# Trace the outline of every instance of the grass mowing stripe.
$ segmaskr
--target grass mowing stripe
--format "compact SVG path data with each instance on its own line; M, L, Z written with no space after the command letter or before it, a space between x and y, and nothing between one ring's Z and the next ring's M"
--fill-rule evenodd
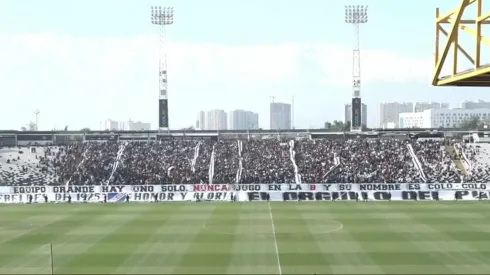
M111 243L126 243L126 239L125 237L128 232L136 233L133 227L145 222L147 218L145 215L145 210L151 211L152 205L145 205L145 207L138 207L139 212L129 212L126 216L113 218L110 214L106 214L103 218L109 224L113 223L114 225L110 230L106 230L99 235L92 239L87 241L88 243L88 247L70 260L57 272L62 273L70 273L71 268L77 268L79 269L88 266L102 266L115 269L119 267L132 252L136 249L140 242L146 239L146 233L151 232L152 227L148 226L145 232L140 232L140 234L132 234L132 238L130 244L126 249L125 253L108 253L102 256L97 253L104 246ZM117 210L122 212L126 212L126 209L133 206L127 205L120 205ZM113 251L117 252L118 250Z
M27 234L38 232L41 228L49 225L54 222L60 221L75 212L80 212L80 209L76 208L61 212L62 211L52 211L54 206L50 204L44 205L19 205L19 209L16 211L4 211L0 217L0 245L6 245L15 239ZM1 210L8 209L4 207L0 207ZM50 213L46 215L46 210ZM61 209L58 206L57 209Z
M165 205L156 205L163 211L159 217L160 221L160 227L151 236L148 240L146 246L140 246L138 250L133 253L131 259L122 266L114 271L117 273L131 274L156 273L162 273L162 269L169 270L173 270L177 262L190 244L189 239L195 235L207 219L208 214L214 209L213 205L200 210L198 219L194 218L183 220L180 213L188 213L191 206L187 204L175 209L169 208ZM158 265L154 264L158 261Z
M235 208L230 204L215 204L214 210L210 214L204 226L200 227L199 232L194 238L187 240L191 243L176 265L173 274L187 273L190 267L202 267L202 273L208 273L208 268L211 267L213 273L220 274L226 274L229 265L232 258L232 248L236 237L232 234L220 234L220 232L228 232L233 233L238 223L240 213L234 213L236 215L229 215L233 213L229 210ZM218 248L214 247L210 239L221 239L228 241Z
M153 229L148 232L144 229L140 232L146 232L143 234L147 234L147 238L127 257L123 264L118 267L114 272L116 274L124 273L131 274L136 274L140 273L139 268L144 265L148 258L160 253L168 249L172 250L172 246L162 244L162 240L166 239L166 235L161 233L165 231L165 227L171 220L172 216L178 215L180 209L181 209L185 206L181 206L173 213L166 213L157 219L152 219L153 222L158 221L160 222L154 225ZM167 252L172 253L171 250Z
M276 235L276 233L274 221L272 209L270 202L267 202L269 212L271 221L271 224L274 242L275 250L277 258L278 273L281 275L282 275L282 271L280 258L277 240Z
M55 216L50 216L49 220L47 216L41 223L32 221L34 216L28 216L26 219L17 221L15 224L11 223L8 225L4 226L2 232L8 234L2 234L2 238L0 240L0 245L8 243L25 235L33 233L35 231L39 230L43 227L47 226L57 221L68 217L68 215L59 215Z
M272 203L274 214L276 230L276 234L282 266L282 271L287 274L292 273L314 274L312 273L327 274L332 273L331 265L336 263L326 257L314 236L310 232L306 220L301 217L302 206L299 206L295 203L290 204ZM300 253L300 251L308 251L308 253Z
M50 272L50 267L49 258L50 260L49 245L45 243L43 244L34 244L31 246L27 245L19 246L19 248L23 250L22 256L19 256L19 260L10 262L7 266L22 273L23 270L28 269L33 267L38 268L41 270L48 269L47 273ZM57 235L56 242L58 243L62 243L68 239L72 239L63 234L67 233L62 229L66 229L66 227L62 228L50 228L48 235ZM66 209L65 213L72 213L72 215L76 215L76 213L81 213L80 205L73 205ZM45 209L54 209L52 205L37 205L37 207L41 207ZM9 250L12 254L21 252L16 248L12 248ZM41 234L36 235L38 239L43 239L45 233ZM47 215L46 218L55 216L57 215ZM89 219L94 216L85 215ZM27 253L26 251L26 247L30 247ZM47 226L51 227L52 223L48 224ZM47 236L48 239L52 236ZM60 209L58 206L56 209ZM76 227L77 229L80 227Z
M89 248L91 244L96 242L112 231L110 227L105 230L100 231L98 235L88 235L70 234L75 231L84 231L90 228L100 220L105 218L108 214L104 215L104 211L109 211L106 209L101 209L101 211L98 215L90 217L90 216L82 217L85 221L82 226L80 226L70 231L60 232L61 236L53 245L53 256L55 264L54 268L56 269L64 266L65 264L85 251ZM44 264L44 262L43 261L36 263L38 266ZM46 249L45 249L45 254L50 252Z
M311 231L316 228L314 226L318 224L325 228L326 234L312 234L322 248L322 251L326 253L333 253L338 256L338 262L335 267L343 265L355 269L360 266L369 266L369 271L375 273L382 274L383 270L374 262L364 244L363 240L356 239L350 234L350 230L354 227L345 227L343 217L357 215L360 204L352 202L337 202L323 212L314 216L315 221L305 220L308 227ZM307 217L307 211L300 211L302 218ZM360 222L364 224L369 224L373 221L364 221ZM346 249L350 249L350 251L343 250L342 247ZM317 233L322 231L315 230Z
M424 232L435 234L443 238L448 241L453 241L451 237L444 234L435 227L428 226L424 220L420 221L417 216L417 214L410 214L406 213L403 215L410 216L414 222L409 225L421 229L410 234L416 238L417 236L425 234ZM431 257L437 257L438 261L440 262L447 268L453 272L456 270L452 270L444 263L450 262L454 263L463 264L462 261L465 257L462 258L458 256L459 252L450 252L443 249L435 253L431 253ZM441 249L432 242L428 241L428 242L423 243L435 249ZM439 209L435 211L443 211Z
M236 236L235 241L232 247L232 257L229 266L227 270L227 274L277 274L276 252L274 247L271 242L273 239L273 234L271 231L271 224L269 211L266 202L257 203L252 206L242 203L237 203L229 210L239 214L239 220L234 232L232 234ZM257 253L261 253L263 256L257 257Z
M17 266L21 265L26 266L28 262L33 260L33 256L39 249L43 250L47 244L54 243L59 239L63 237L63 233L76 228L80 226L85 221L80 218L80 213L88 214L94 212L95 208L77 208L77 211L67 211L70 215L62 219L57 220L45 226L37 228L27 234L19 236L3 243L0 246L2 250L9 250L11 253L0 258L0 266ZM42 215L46 208L51 209L52 205L41 206L43 207L36 207L28 210ZM95 218L96 217L87 215L87 217Z
M483 255L476 247L472 246L470 242L456 241L456 245L459 249L455 251L448 251L446 250L449 255L454 255L455 260L456 264L462 258L464 262L468 262L471 264L461 264L467 268L467 270L465 273L473 273L478 272L478 269L473 267L474 264L479 265L488 263L488 257L484 257ZM424 223L424 225L431 228L436 231L440 234L449 238L447 239L452 239L451 234L465 234L467 233L455 232L448 232L444 230L445 226L441 226L440 224L428 223ZM483 220L487 218L486 215L481 215L477 216L474 216L470 219L465 219L459 220L463 225L470 226L475 222L479 220ZM449 221L454 219L447 216L442 210L441 217ZM474 252L471 256L469 252ZM454 240L452 243L455 244Z
M371 256L373 252L376 253L379 245L384 243L383 242L377 241L373 242L357 237L359 235L351 234L359 228L365 228L372 224L378 224L380 219L369 215L358 215L366 208L363 202L355 203L351 206L339 206L342 208L350 207L351 211L350 215L356 217L362 216L365 219L355 219L351 221L356 224L351 224L339 234L339 244L354 242L354 246L350 249L357 249L356 257L351 257L358 260L356 264L360 270L365 270L370 273L382 274L384 273L383 266L376 262ZM380 205L376 205L376 212L379 210L387 215L393 214L390 211L391 203L388 203ZM392 251L396 253L399 250L402 243L394 241L396 242L392 242ZM382 233L388 233L387 227L383 226L377 226L375 230ZM335 212L337 218L342 220L342 216ZM353 268L349 269L353 272ZM368 266L363 268L362 266ZM334 270L337 272L340 270Z
M135 213L131 211L125 211L124 206L115 208L113 207L104 207L99 210L101 211L93 215L93 219L85 218L85 223L81 226L73 230L64 233L65 237L58 239L56 244L53 244L55 266L55 270L60 273L65 273L72 272L70 265L71 262L85 253L96 243L105 238L116 230L130 221L135 215ZM123 213L128 212L132 214L126 214L125 219L117 219L117 222L111 222L111 225L100 228L99 225L102 222L106 222L118 214L119 212ZM95 227L95 229L99 229L97 234L92 234L80 235L80 232L84 232L86 231L93 232ZM94 253L94 257L101 256L100 254L98 255ZM121 251L120 246L115 250Z
M386 253L374 252L370 253L377 263L382 266L386 273L395 272L393 266L400 265L406 265L410 264L415 265L433 265L438 267L439 272L451 274L454 272L444 264L449 260L447 252L431 253L424 253L417 248L418 241L430 242L431 240L430 236L436 234L439 236L436 232L427 232L427 230L420 230L425 228L423 222L422 224L418 222L413 217L419 213L411 213L409 208L404 211L398 210L397 213L398 219L384 219L384 223L391 232L400 236L397 238L405 241L399 243L400 247L399 252ZM396 228L392 226L396 224L408 229L403 232L398 232ZM404 247L409 247L409 250L414 252L406 252Z
M15 220L39 221L40 226L44 221L47 226L0 247L0 261L8 256L16 259L0 264L0 273L49 273L49 249L41 247L55 238L55 260L65 273L102 274L119 273L160 274L164 273L265 274L277 273L276 254L269 210L267 203L169 203L165 204L131 204L23 205L4 207L0 221L4 226L0 236L7 237L25 229L24 225ZM310 202L290 203L274 202L272 206L273 217L283 273L311 274L315 272L336 274L397 273L431 274L470 273L488 273L490 266L481 260L490 258L490 214L487 202L394 202L390 203ZM345 226L340 232L325 234L325 228L331 219L340 221ZM48 223L61 217L65 218L65 222ZM78 264L73 267L69 261L78 258ZM146 218L132 221L143 212ZM92 258L107 259L95 263ZM201 226L207 220L207 229ZM80 255L88 256L85 261ZM111 236L115 232L118 237Z
M378 248L384 242L368 240L359 237L359 235L354 233L358 232L358 229L364 229L373 224L379 224L379 220L378 216L372 216L367 213L364 216L365 206L364 202L346 203L341 204L337 204L338 207L330 211L335 219L341 220L344 225L343 230L338 234L338 238L336 239L337 247L348 246L350 251L355 251L355 256L347 257L343 266L335 265L333 269L335 273L354 273L358 270L363 270L367 273L373 274L384 274L383 264L381 265L372 258L372 253L376 253ZM379 210L386 215L392 214L390 211L391 204L387 203L382 205L376 205L376 212ZM345 222L345 213L335 211L337 209L350 210L349 217L356 217ZM377 232L386 233L390 232L387 227L378 225L374 230ZM392 250L395 254L402 244L398 242L392 242ZM363 219L356 218L361 216Z

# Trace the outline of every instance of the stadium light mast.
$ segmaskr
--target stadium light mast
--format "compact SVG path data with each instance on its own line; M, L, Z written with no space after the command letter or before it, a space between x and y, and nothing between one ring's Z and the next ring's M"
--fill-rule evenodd
M38 125L39 120L38 120L39 118L40 110L38 109L34 110L33 112L35 115L35 123L36 131L40 130L39 129L39 123Z
M353 65L352 75L353 79L352 85L353 93L352 97L351 114L351 131L362 131L362 113L361 90L360 46L360 24L368 23L368 17L367 10L368 6L358 5L347 5L345 8L345 22L353 25L354 29Z
M165 32L166 26L174 24L174 14L173 7L169 7L151 6L151 23L155 25L159 26L159 130L169 130L168 94L167 69L167 63L165 50L164 46L165 40Z

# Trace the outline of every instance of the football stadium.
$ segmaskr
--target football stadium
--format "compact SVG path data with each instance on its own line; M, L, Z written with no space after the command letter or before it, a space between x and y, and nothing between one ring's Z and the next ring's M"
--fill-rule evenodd
M158 130L132 131L72 131L0 130L0 274L488 274L490 266L490 129L447 128L367 129L362 123L360 76L354 76L350 129L194 130L174 130L169 128L166 69L164 65L160 70ZM437 33L433 86L490 87L489 66L480 62L480 45L489 41L480 34L482 26L489 24L490 13L482 13L482 0L462 0L455 9L444 15L437 13L435 25ZM473 69L440 76L452 44L455 52L465 50L458 46L457 32L473 33L477 45ZM357 25L367 22L367 7L349 6L346 10L346 23ZM152 8L152 23L161 27L173 24L173 9ZM462 18L463 11L471 4L477 5L476 19ZM439 33L441 29L448 39L440 51ZM477 32L470 31L468 24L477 26Z

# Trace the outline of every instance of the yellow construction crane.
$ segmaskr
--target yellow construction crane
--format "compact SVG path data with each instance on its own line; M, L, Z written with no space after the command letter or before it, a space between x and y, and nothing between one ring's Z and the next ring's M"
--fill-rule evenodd
M435 24L436 30L435 57L435 66L432 81L432 85L437 86L460 86L483 87L490 87L490 61L486 64L482 64L481 52L490 52L490 39L482 36L482 27L490 27L490 11L483 14L482 10L483 0L462 0L458 7L441 16L439 13L439 8L436 9L436 20ZM474 37L473 50L474 55L470 54L458 43L459 39L460 30L465 32ZM460 52L474 65L466 71L458 71L458 52ZM463 19L462 16L466 8L472 4L476 5L475 19ZM452 49L452 67L450 75L441 76L441 72L444 64L449 64L447 56ZM441 32L447 39L441 52L440 50L440 40ZM447 32L442 25L451 25ZM467 24L473 24L475 29L468 28Z

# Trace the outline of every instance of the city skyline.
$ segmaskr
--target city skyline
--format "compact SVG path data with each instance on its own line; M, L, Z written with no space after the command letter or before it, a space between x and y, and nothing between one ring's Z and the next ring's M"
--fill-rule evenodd
M490 101L486 101L481 99L474 99L470 100L465 100L451 104L444 102L429 101L429 102L410 101L406 102L380 102L375 109L376 115L375 114L376 123L372 125L366 125L370 128L397 128L399 123L399 115L403 113L420 113L426 110L433 109L465 109L469 110L474 109L490 109ZM83 127L79 129L67 127L71 130L89 129L94 130L105 130L109 129L122 130L130 130L136 127L128 126L130 123L142 125L141 130L155 130L157 126L151 128L151 123L147 123L139 121L127 120L129 121L107 119L99 122L98 126L93 128ZM212 110L202 110L198 112L198 116L193 122L189 122L187 127L180 128L174 130L185 129L189 129L189 126L197 130L203 130L200 126L202 122L208 120L207 113L211 111L222 111L225 115L222 123L226 126L213 129L206 128L205 130L231 130L229 113L236 111L240 111L255 114L258 120L259 114L248 110L231 110L227 111L222 109L214 109ZM341 115L331 120L325 120L325 122L341 121L345 122L350 120L350 108L351 104L344 104L344 108ZM270 129L270 122L268 126L253 123L249 128L240 128L236 130L257 129ZM13 129L20 130L24 129L35 128L35 122L33 118L29 123L20 126L21 129ZM362 102L363 110L363 124L367 117L371 118L369 114L366 116L367 105ZM390 113L382 120L382 106L387 105L388 110L384 111ZM118 127L107 127L111 122ZM324 124L317 127L310 127L310 129L319 128L323 128ZM63 130L64 126L53 129ZM289 103L276 102L276 103L290 105ZM51 129L42 129L42 126L40 130L53 130ZM268 116L270 120L270 109ZM288 123L292 125L292 120ZM295 127L297 130L302 128ZM290 113L291 119L292 113Z
M397 128L409 128L416 127L421 128L458 127L467 122L470 118L479 117L479 119L488 120L487 113L490 113L490 101L478 100L466 100L458 103L457 106L452 106L446 102L380 102L377 109L377 121L376 128L386 128L390 129ZM447 117L449 121L444 120Z
M399 128L459 128L468 123L477 125L481 122L487 125L490 120L490 109L487 108L483 109L478 108L464 109L459 108L451 109L444 108L446 109L438 108L440 109L427 109L419 112L401 113L399 115Z
M418 113L422 112L426 110L435 109L446 109L450 108L450 104L446 102L438 102L434 101L426 102L414 101L416 102L380 102L377 107L376 123L375 127L384 128L395 128L399 127L399 117L401 113ZM458 103L460 106L463 102Z
M234 110L226 111L222 109L215 109L211 110L202 110L198 112L197 118L195 123L194 128L198 130L238 130L259 129L259 114L246 110Z
M259 124L268 127L268 100L271 95L287 103L293 94L295 98L295 128L320 128L325 121L338 120L346 102L351 98L352 44L352 28L344 23L344 5L351 5L350 1L333 2L313 0L299 7L291 0L286 5L276 0L261 2L254 0L243 2L213 0L203 3L187 0L165 2L176 9L175 24L168 30L166 48L168 53L169 109L170 125L172 129L186 128L194 122L196 110L225 106L229 109L247 109L259 114ZM53 0L25 3L21 1L4 0L0 12L2 31L0 39L0 94L8 103L0 109L0 117L10 117L0 121L0 129L17 129L35 119L32 110L41 109L39 120L40 130L48 130L67 126L71 129L98 128L100 117L136 117L157 126L158 109L155 102L158 96L158 34L149 19L149 7L155 4L150 1L108 1L61 2ZM487 88L437 88L429 86L429 78L433 68L434 11L437 6L444 12L451 10L459 1L435 1L427 3L424 9L416 9L414 5L399 5L393 2L379 3L373 0L367 0L362 4L369 5L370 23L362 27L361 40L362 102L372 107L383 101L445 101L451 104L474 98L489 100ZM368 126L376 125L376 108L368 108ZM396 21L396 24L388 24L396 18L413 16L414 11L417 15L417 20ZM483 51L483 63L487 63L490 51ZM84 20L84 14L91 14L91 21ZM406 38L418 43L400 43ZM244 19L252 14L255 18L253 22ZM32 15L27 18L18 15L26 13ZM463 44L467 34L461 36ZM484 29L483 34L488 36L488 30ZM329 10L327 17L322 11ZM461 66L470 66L462 61Z
M122 131L134 131L147 130L151 130L151 123L145 123L145 122L129 120L125 121L118 121L110 119L107 119L103 121L100 121L100 125L99 130ZM96 129L92 129L90 130L94 130Z

